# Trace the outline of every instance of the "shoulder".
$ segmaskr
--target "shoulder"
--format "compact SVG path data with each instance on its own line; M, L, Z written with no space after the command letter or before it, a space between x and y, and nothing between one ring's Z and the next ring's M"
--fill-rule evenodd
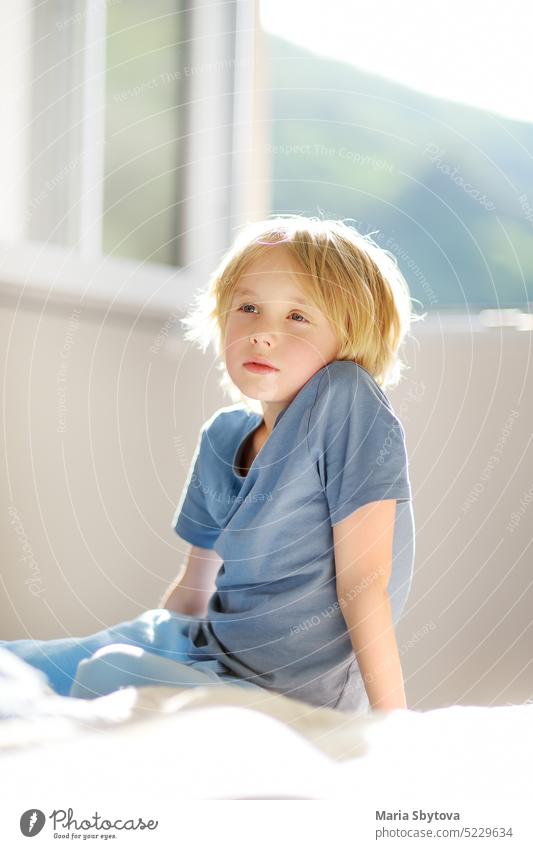
M351 433L354 439L364 439L381 438L381 434L393 428L402 441L405 437L403 427L393 409L389 399L368 371L353 361L337 360L322 369L309 419L308 438L311 443L327 444L339 438L342 432Z
M366 403L377 408L384 406L390 410L391 406L389 399L369 372L357 363L346 360L336 360L322 369L316 392L315 405L323 405L334 404L349 405Z
M410 498L407 449L404 430L387 397L370 373L356 363L336 360L321 377L309 420L307 439L308 450L312 459L316 464L322 485L327 490L330 509L336 509L339 504L362 505L367 495L392 498L393 491L400 498Z

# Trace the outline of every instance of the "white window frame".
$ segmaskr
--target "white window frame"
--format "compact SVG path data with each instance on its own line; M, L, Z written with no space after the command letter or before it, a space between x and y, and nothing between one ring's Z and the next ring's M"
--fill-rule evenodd
M44 4L39 0L5 0L11 17L18 13L19 22L25 14L26 42L36 63L44 46L30 29L33 12L38 7L41 21L53 15L47 27L56 26L55 40L63 70L58 85L65 81L77 95L57 110L57 118L65 123L65 146L58 155L64 168L74 143L82 164L75 179L65 181L59 190L68 194L68 207L78 211L61 221L66 197L57 192L58 220L62 244L39 241L39 206L20 239L0 242L0 295L56 303L79 303L136 314L167 315L171 309L186 310L196 289L206 283L207 277L231 242L235 230L248 220L266 215L267 196L250 190L253 175L264 169L265 148L252 143L258 111L255 53L259 23L258 0L184 3L188 77L188 89L185 98L185 166L180 184L184 200L180 242L181 266L172 266L118 258L101 254L101 222L104 126L105 34L106 3L92 0L55 0ZM26 117L29 133L29 150L40 150L38 114ZM233 98L221 97L227 87L228 74L201 71L206 62L214 68L231 68L233 81ZM42 96L61 100L62 92L47 87ZM76 17L84 24L76 28L65 25ZM31 161L30 175L25 188L31 198ZM77 52L83 50L83 63L75 62ZM62 128L54 124L54 133L57 138ZM63 12L63 30L56 22ZM23 129L24 117L14 131ZM50 231L50 208L46 212ZM75 74L81 71L81 79L76 81Z

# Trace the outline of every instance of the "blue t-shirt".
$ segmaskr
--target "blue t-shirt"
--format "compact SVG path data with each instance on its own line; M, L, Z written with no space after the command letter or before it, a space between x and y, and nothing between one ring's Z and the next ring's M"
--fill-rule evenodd
M317 371L277 417L272 431L244 477L234 467L245 439L262 423L263 415L251 412L241 403L219 409L203 424L187 480L173 520L173 528L187 543L215 550L223 560L205 618L194 619L189 629L191 659L216 659L234 675L313 705L349 710L368 709L368 700L336 590L332 526L366 503L384 499L397 499L392 572L388 586L394 623L399 619L410 589L414 558L414 524L404 430L383 391L365 369L351 361L336 360Z

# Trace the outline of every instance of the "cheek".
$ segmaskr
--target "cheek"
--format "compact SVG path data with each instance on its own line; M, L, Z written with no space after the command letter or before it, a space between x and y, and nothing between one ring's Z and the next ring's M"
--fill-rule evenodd
M235 323L233 319L229 318L226 324L225 332L224 337L225 346L233 344L238 339L238 335Z
M296 350L300 355L307 350L313 349L314 344L307 328L292 327L288 325L278 338L278 347L281 345L287 351Z
M242 354L243 346L246 347L247 339L246 331L242 322L236 321L229 319L225 330L223 347L226 361L231 362L235 360L240 360Z
M311 356L321 349L324 344L324 338L321 332L315 328L305 328L305 332L295 333L290 337L293 344L305 349L308 353L309 356Z
M321 343L321 347L326 350L335 350L338 344L336 335L333 329L328 325L320 334Z
M313 333L307 334L301 343L305 348L305 353L308 363L313 364L319 364L320 368L324 364L324 360L330 358L334 352L334 342L326 331L326 333L322 330L315 330Z

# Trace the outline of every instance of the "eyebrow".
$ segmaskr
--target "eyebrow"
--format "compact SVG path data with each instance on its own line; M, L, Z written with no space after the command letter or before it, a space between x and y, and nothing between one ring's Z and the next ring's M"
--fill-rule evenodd
M307 302L296 296L289 296L288 301L302 305L307 307L310 309L314 309L312 305L308 304ZM257 294L253 291L247 288L237 288L234 292L234 297L236 296L245 294L250 295L257 297Z

